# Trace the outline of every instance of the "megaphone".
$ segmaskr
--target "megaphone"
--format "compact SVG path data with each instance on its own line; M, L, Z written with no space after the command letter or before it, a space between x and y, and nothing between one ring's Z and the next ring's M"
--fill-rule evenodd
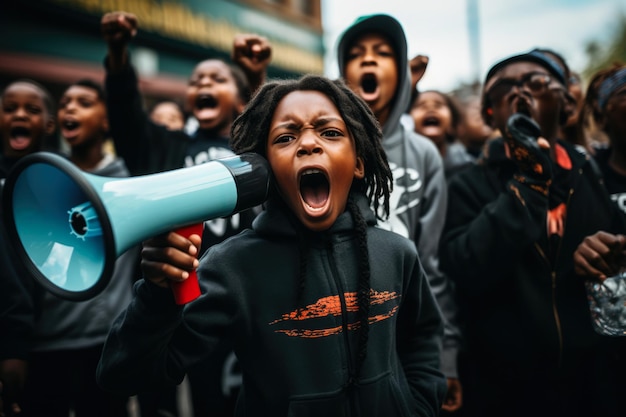
M261 204L266 200L269 190L271 171L266 160L258 154L249 153L213 160L200 165L154 174L121 178L104 177L83 172L67 159L49 152L38 152L25 157L16 163L5 180L2 198L3 217L10 241L16 248L19 259L31 274L45 289L62 298L75 301L87 300L99 294L109 283L117 257L133 246L152 236L172 230L182 229L207 220L230 215Z

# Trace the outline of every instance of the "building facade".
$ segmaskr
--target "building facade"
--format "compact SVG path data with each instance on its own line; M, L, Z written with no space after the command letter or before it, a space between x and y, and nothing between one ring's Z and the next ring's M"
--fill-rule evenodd
M68 84L86 77L102 81L104 76L103 61L106 54L106 46L100 33L100 19L106 12L121 10L133 13L138 17L140 30L130 46L133 62L139 73L142 91L148 101L183 98L187 80L196 63L206 58L221 58L229 60L234 36L238 33L254 33L267 37L273 45L273 59L268 71L269 78L294 78L306 73L322 74L324 70L324 51L320 4L320 0L29 0L27 1L0 1L0 87L18 78L32 78L44 84L57 99Z

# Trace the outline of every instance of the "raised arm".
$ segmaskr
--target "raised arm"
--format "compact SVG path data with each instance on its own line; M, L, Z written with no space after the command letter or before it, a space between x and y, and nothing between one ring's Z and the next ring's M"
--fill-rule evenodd
M270 42L264 37L254 34L237 34L234 39L233 44L232 59L234 63L241 67L247 77L250 84L250 89L253 94L266 80L267 72L267 68L271 62L272 56L272 50Z

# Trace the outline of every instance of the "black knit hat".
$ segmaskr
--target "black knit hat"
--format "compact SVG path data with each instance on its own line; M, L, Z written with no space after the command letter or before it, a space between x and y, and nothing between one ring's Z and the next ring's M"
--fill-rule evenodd
M488 72L485 79L484 86L494 76L497 71L510 64L517 62L532 62L540 65L550 72L561 84L566 85L565 75L562 68L549 56L537 50L531 50L531 51L511 56L504 59L494 64Z
M339 57L339 66L342 72L345 61L345 54L348 48L358 36L365 32L375 32L380 33L388 37L394 47L396 53L406 53L407 49L407 45L405 33L400 22L390 15L382 14L372 14L358 17L352 25L346 29L340 37L337 50L343 55Z

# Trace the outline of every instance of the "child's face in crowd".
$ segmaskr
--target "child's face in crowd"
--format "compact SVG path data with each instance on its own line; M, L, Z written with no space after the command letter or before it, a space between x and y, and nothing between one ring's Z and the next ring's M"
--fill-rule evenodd
M165 127L170 130L181 130L184 126L184 116L176 104L171 102L163 102L155 106L150 115L152 121Z
M355 178L360 179L364 177L363 161L356 156L355 143L337 108L328 97L318 91L294 91L285 96L277 106L271 121L267 143L267 157L272 169L279 191L289 207L304 226L313 231L322 231L328 229L345 210L349 191Z
M17 158L41 150L45 136L54 133L54 122L45 105L42 91L36 86L22 81L8 86L2 97L2 105L0 129L2 130L3 152L6 157Z
M349 87L367 103L381 124L385 123L389 115L398 84L398 72L396 54L391 43L384 36L377 34L364 34L356 39L347 52L344 77Z
M577 77L571 77L575 79L575 81L571 82L568 87L569 92L574 101L574 108L571 116L570 116L564 126L574 127L577 125L579 116L580 113L584 104L584 93L582 88L580 79Z
M186 107L198 121L200 129L219 130L228 135L232 121L243 109L244 104L239 97L237 84L228 65L221 60L206 60L197 65L190 78L186 96Z
M493 129L487 124L485 122L481 114L480 97L475 97L465 104L464 109L464 115L458 129L458 136L467 146L476 147L480 147L493 133Z
M445 99L440 93L430 91L420 93L410 112L415 124L415 131L429 138L437 144L444 144L448 135L453 135L452 114Z
M74 85L69 87L63 95L59 103L59 108L57 114L60 129L60 133L70 146L74 147L95 141L104 138L108 129L108 123L106 107L105 103L100 99L96 90L85 86Z
M626 85L623 85L611 94L606 103L604 114L604 129L613 142L616 138L622 143L626 143Z
M547 70L538 64L529 62L514 62L499 70L496 74L488 83L485 89L487 99L491 106L493 112L492 117L492 126L504 132L508 118L513 114L518 112L528 115L538 123L543 134L548 137L554 136L559 125L559 115L562 111L563 99L563 86L549 74Z

